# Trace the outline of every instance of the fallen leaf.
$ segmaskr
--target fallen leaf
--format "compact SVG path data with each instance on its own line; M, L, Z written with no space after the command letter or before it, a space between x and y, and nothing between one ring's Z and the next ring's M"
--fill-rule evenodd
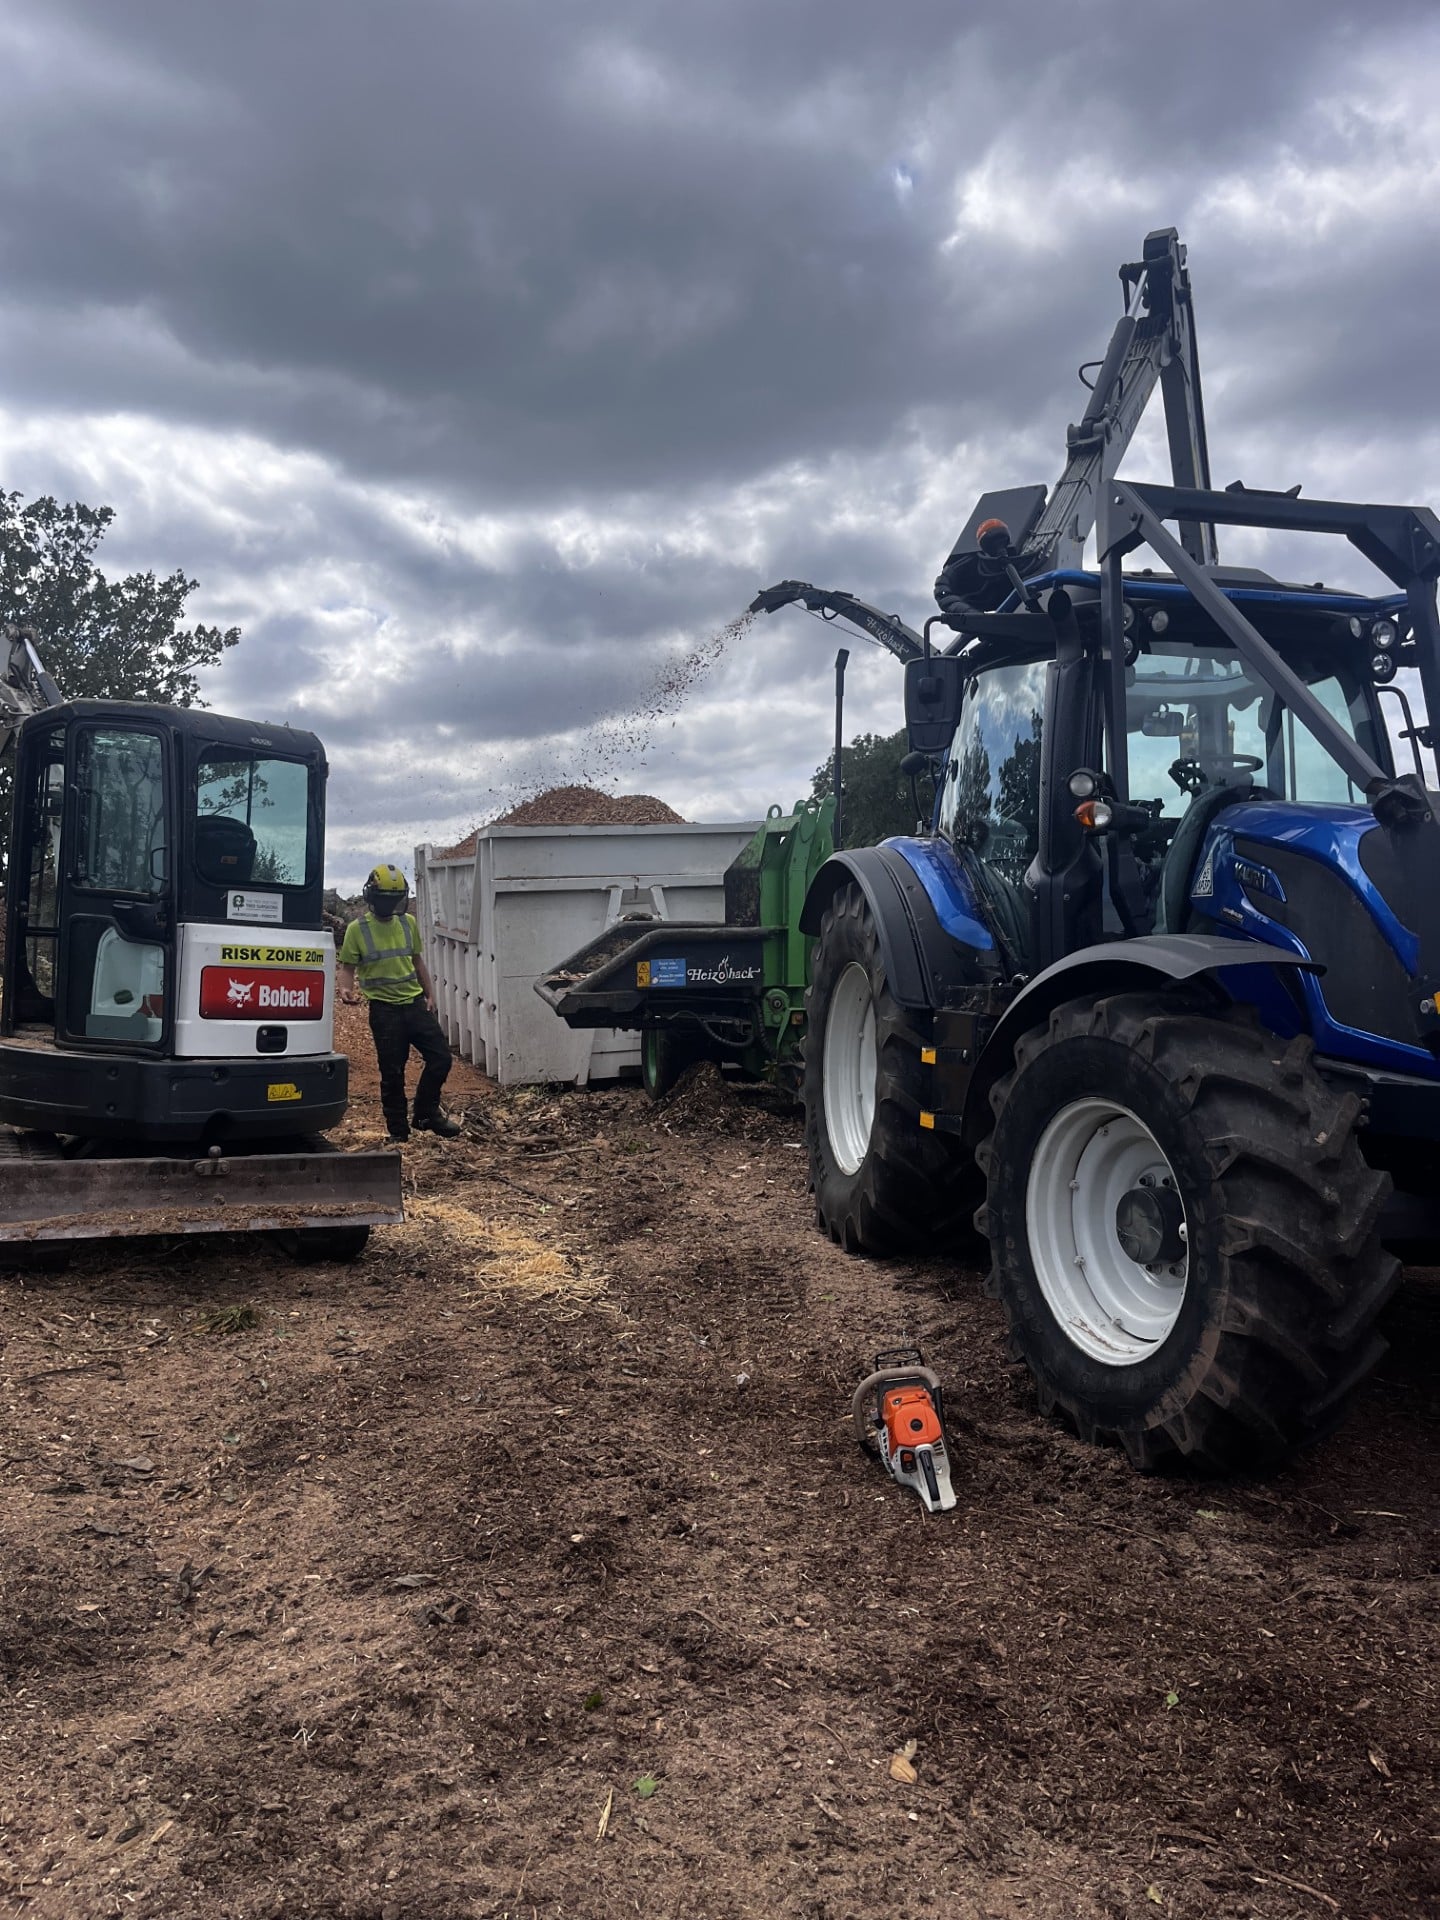
M393 1587L401 1589L412 1589L435 1584L436 1576L429 1573L411 1573L394 1577L390 1583Z
M607 1793L606 1799L603 1805L598 1825L596 1836L597 1844L605 1838L613 1805L614 1794L612 1787Z
M1384 1778L1388 1779L1392 1777L1391 1772L1382 1753L1378 1750L1370 1749L1368 1755L1369 1760L1372 1765Z
M1178 1692L1172 1690L1165 1695L1165 1705L1167 1710L1172 1709L1179 1704L1180 1697Z
M155 1471L155 1462L147 1456L142 1455L120 1461L116 1464L123 1469L139 1475L149 1475Z
M1157 1905L1163 1905L1163 1897L1155 1886L1149 1884L1146 1889L1146 1896L1148 1900Z
M654 1794L658 1785L658 1780L652 1775L647 1773L638 1777L633 1784L634 1790L639 1798L646 1799Z
M918 1744L912 1740L906 1742L904 1747L893 1754L889 1764L889 1775L893 1780L905 1784L915 1784L918 1779L918 1774L911 1761Z

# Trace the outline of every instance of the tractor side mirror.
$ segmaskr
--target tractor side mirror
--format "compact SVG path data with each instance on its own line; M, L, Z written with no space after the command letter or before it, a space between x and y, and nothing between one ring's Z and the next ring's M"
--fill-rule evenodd
M911 659L905 663L905 710L910 751L930 756L948 749L960 717L967 672L958 658L946 655L932 655L927 658Z

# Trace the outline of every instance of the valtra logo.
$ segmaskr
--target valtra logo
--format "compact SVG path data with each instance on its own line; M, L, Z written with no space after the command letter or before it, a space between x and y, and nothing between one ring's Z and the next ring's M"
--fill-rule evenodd
M321 1019L324 1012L325 975L323 970L234 966L209 966L201 969L200 1016L211 1019L304 1021Z

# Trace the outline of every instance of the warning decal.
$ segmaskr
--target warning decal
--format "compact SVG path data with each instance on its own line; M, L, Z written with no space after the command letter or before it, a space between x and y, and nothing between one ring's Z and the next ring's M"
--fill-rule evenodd
M220 948L220 961L227 963L237 963L267 966L322 966L326 955L323 949L253 945L226 944Z

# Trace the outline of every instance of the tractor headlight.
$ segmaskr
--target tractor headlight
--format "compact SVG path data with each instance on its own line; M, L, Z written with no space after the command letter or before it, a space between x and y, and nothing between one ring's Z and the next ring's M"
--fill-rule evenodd
M1358 616L1350 616L1348 623L1349 631L1352 637L1357 639L1362 636L1364 629L1363 623Z
M1097 775L1089 769L1081 768L1072 773L1067 782L1068 790L1071 796L1078 801L1086 800L1095 796L1099 787L1099 780Z
M1370 658L1370 669L1372 678L1376 684L1386 684L1396 676L1397 664L1392 654L1384 652L1376 652Z
M1372 625L1370 632L1370 645L1381 653L1389 652L1395 646L1397 638L1397 628L1395 623L1388 619L1379 619Z
M1163 635L1168 628L1169 622L1168 613L1162 609L1154 609L1149 616L1149 624L1151 632L1157 636Z

